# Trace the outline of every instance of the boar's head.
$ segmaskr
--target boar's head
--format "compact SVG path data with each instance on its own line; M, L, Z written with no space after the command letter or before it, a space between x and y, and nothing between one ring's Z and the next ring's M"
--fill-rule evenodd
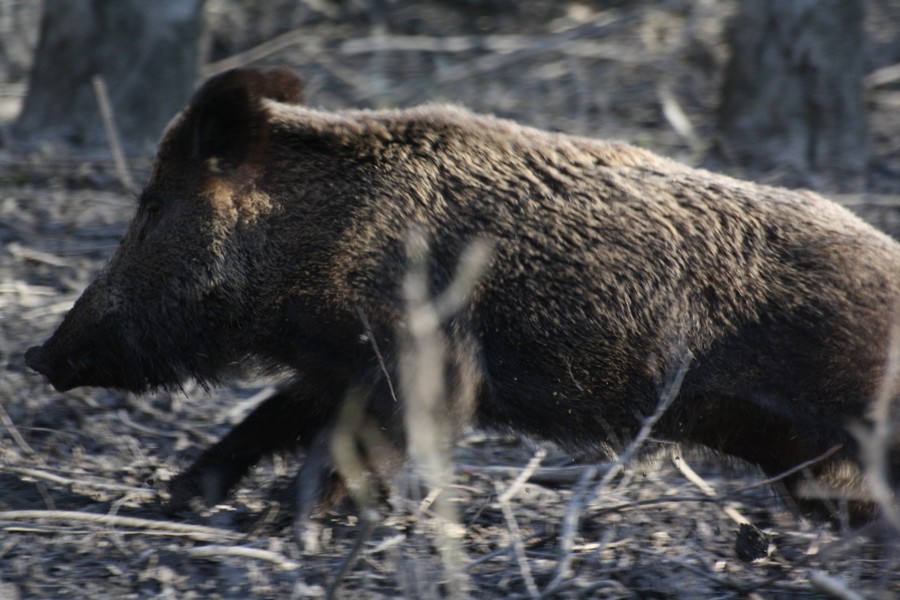
M172 121L162 139L150 179L140 196L137 211L114 256L74 305L54 335L41 346L30 348L25 355L28 366L46 376L60 392L79 386L102 386L137 391L163 386L176 386L191 376L203 382L213 381L231 365L240 362L245 351L231 342L247 324L252 305L253 245L264 243L255 223L273 206L257 191L254 155L263 152L268 127L262 104L266 98L289 103L300 103L302 86L297 76L287 69L234 70L209 80L195 95L189 107Z

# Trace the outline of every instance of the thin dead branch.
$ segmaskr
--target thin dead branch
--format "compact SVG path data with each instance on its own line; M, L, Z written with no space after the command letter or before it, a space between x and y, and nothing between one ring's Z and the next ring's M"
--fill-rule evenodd
M469 406L474 399L466 397L448 398L444 375L448 347L440 325L464 308L490 257L491 244L475 241L463 252L451 283L437 298L429 298L427 266L427 242L421 232L412 231L407 242L408 270L402 287L407 301L406 332L399 332L405 342L401 350L400 372L409 453L431 490L442 490L452 479L449 455L449 442L456 431L446 415L448 405ZM448 581L448 596L462 598L470 587L464 564L464 555L460 546L462 531L455 506L438 492L431 507L438 516L439 549ZM462 389L454 392L459 395L472 394L472 390Z
M691 361L691 357L686 354L680 358L680 362L674 372L670 374L670 378L662 392L654 413L644 419L638 433L625 450L619 456L595 488L594 497L598 496L601 492L636 456L649 436L653 428L677 397Z
M300 568L300 564L289 559L280 553L262 549L243 546L208 545L185 549L185 554L192 558L206 558L231 557L249 558L268 562L285 571L294 570Z
M114 162L117 175L123 186L132 193L136 193L138 189L131 175L121 144L105 82L102 76L96 74L92 79L93 86L105 131Z
M31 456L35 454L35 452L20 433L9 415L1 403L0 406L0 422L6 429L15 442L25 454Z
M718 495L714 487L699 476L690 466L680 452L673 450L672 461L685 478L699 489L708 497L716 498ZM721 507L726 515L738 524L750 524L750 521L732 506L726 505Z
M880 508L884 518L900 535L900 505L890 481L890 454L892 450L900 450L892 409L900 397L900 323L896 317L892 329L884 373L874 402L871 409L872 427L867 428L858 423L852 425L851 430L857 438L866 467L866 480L870 493Z
M533 474L539 466L542 460L546 457L547 453L546 448L539 448L534 454L527 464L520 471L518 475L515 479L503 492L498 499L501 502L509 502L519 491L523 485L531 479Z
M595 479L598 470L595 466L584 471L579 482L568 503L563 521L562 533L559 539L559 555L557 565L552 579L542 592L540 597L545 598L557 592L565 580L572 575L572 566L575 556L573 551L575 538L578 532L580 517L585 511L585 506L588 499L589 484Z
M238 539L242 537L231 531L211 527L166 521L162 521L133 517L126 517L114 515L85 513L74 511L16 510L12 511L0 511L0 521L59 521L67 523L87 523L102 526L136 528L157 534L171 534L184 536L204 541L211 539Z
M525 550L524 542L508 497L504 497L505 495L501 490L500 484L495 484L498 496L498 501L504 516L509 533L517 564L528 593L531 598L539 598L540 592L534 580Z
M130 486L65 477L37 469L18 467L0 464L0 471L4 471L35 479L46 481L68 487L78 487L126 494L147 499L154 499L158 496L156 491Z

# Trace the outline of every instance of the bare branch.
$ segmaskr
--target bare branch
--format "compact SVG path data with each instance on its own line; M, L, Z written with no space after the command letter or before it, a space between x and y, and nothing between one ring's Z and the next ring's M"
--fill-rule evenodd
M166 521L160 521L141 518L58 510L51 511L37 510L17 510L12 511L0 511L0 521L61 521L67 523L81 522L112 527L127 527L143 529L151 533L162 534L182 535L200 540L217 539L238 539L242 537L231 531L211 527Z
M92 79L93 85L105 131L113 158L119 180L127 190L133 193L137 192L138 188L131 175L123 152L106 86L105 81L100 75L95 75Z
M294 570L300 568L300 564L289 559L280 553L267 550L242 546L210 545L191 548L186 549L185 552L190 558L239 557L265 561L273 564L283 570Z

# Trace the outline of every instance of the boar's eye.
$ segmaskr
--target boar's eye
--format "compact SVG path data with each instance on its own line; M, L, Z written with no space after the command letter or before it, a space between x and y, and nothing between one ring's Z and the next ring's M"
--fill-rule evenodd
M151 202L147 204L146 208L147 222L154 224L158 220L161 213L161 205L157 202Z
M143 240L149 232L155 227L159 220L162 213L162 205L158 200L144 197L142 201L143 220L140 227L139 240Z

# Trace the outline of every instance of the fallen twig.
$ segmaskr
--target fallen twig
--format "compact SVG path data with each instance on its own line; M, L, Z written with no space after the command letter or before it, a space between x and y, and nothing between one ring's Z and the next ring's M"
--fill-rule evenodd
M235 557L248 558L270 562L283 570L292 570L300 568L300 564L289 559L280 553L267 550L241 546L213 545L208 545L185 549L185 553L192 558L204 558Z
M683 456L678 453L673 451L672 459L678 469L685 477L690 482L701 490L706 496L713 497L719 496L713 486L700 477L690 466L685 460ZM721 508L725 514L734 521L739 524L750 524L750 521L732 506L725 505Z
M499 502L508 502L517 494L519 490L527 481L531 480L531 476L538 467L540 463L546 456L547 452L545 448L539 448L534 454L525 467L520 470L519 474L516 478L498 498Z
M0 470L40 480L47 481L61 485L71 487L78 486L113 492L124 493L151 499L156 498L157 494L155 491L137 487L72 478L58 475L41 470L23 467L17 467L0 464Z
M580 516L583 512L585 504L588 498L588 487L590 483L597 475L597 468L593 467L584 472L572 496L567 505L563 521L563 529L559 539L559 556L557 566L553 577L541 594L543 598L551 596L559 591L564 581L571 576L574 557L574 541L578 531Z
M671 374L671 379L662 392L654 413L643 419L640 430L625 450L619 456L595 488L594 497L598 496L603 489L612 481L637 454L649 436L653 428L679 394L681 385L690 365L691 357L688 353L681 357L677 369Z
M44 510L16 510L12 511L0 511L0 521L55 521L88 523L113 527L126 527L146 529L152 532L165 532L185 535L194 539L206 540L210 538L223 539L238 539L243 537L231 531L205 526L188 524L169 521L161 521L134 517L56 510L52 511Z
M72 266L72 262L58 256L45 252L25 247L18 243L13 242L6 245L9 252L14 258L29 260L46 264L55 267L68 267Z
M0 405L0 421L7 430L15 442L24 453L28 455L34 455L35 451L30 446L20 433L9 415L1 403Z
M525 552L524 543L514 514L508 498L512 497L505 492L501 492L499 483L495 485L498 495L498 500L509 530L515 555L519 569L526 587L531 598L538 598L540 593L534 580L528 560Z

